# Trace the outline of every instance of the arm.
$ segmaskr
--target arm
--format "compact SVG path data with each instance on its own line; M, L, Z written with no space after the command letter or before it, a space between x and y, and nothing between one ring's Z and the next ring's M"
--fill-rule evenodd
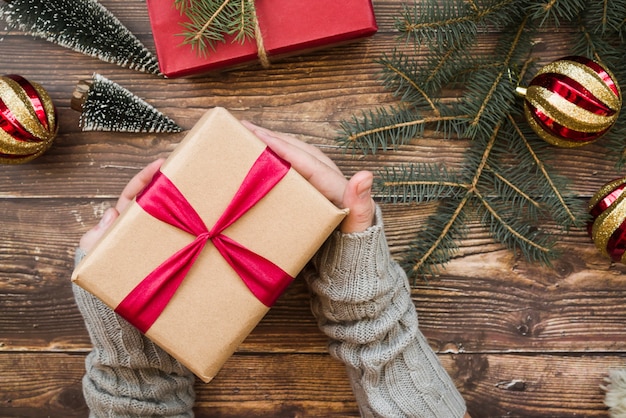
M174 417L193 417L192 409L195 398L193 374L152 342L98 299L76 285L73 285L75 300L84 319L93 347L92 351L86 357L86 373L83 379L83 391L91 416L106 417L146 417L151 416ZM115 207L107 210L99 224L86 233L81 239L79 248L76 253L76 264L80 261L133 198L148 182L163 162L159 160L149 165L130 181L122 193Z
M381 221L381 214L378 210L375 224L365 231L351 234L335 233L314 260L315 270L308 270L305 276L313 295L312 308L321 329L330 339L330 353L345 364L362 414L366 417L440 417L461 418L465 412L464 401L418 327L418 319L410 294L410 288L406 275L399 265L391 260Z
M347 181L335 164L316 148L288 136L272 132L246 122L247 127L306 178L330 200L338 206L350 209L350 213L314 259L315 269L304 273L313 295L312 308L322 331L330 337L330 353L345 364L362 414L367 417L406 416L410 417L459 418L465 415L465 404L450 378L418 328L417 314L411 298L407 277L398 264L392 261L384 234L381 214L371 198L372 174L368 172L358 172Z

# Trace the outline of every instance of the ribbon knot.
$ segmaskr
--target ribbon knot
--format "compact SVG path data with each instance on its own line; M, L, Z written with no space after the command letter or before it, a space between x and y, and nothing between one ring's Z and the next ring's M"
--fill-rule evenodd
M144 333L149 329L165 308L192 267L209 240L227 262L234 270L258 300L267 306L271 306L294 278L270 261L248 249L222 232L235 222L266 195L289 171L289 163L280 158L267 147L253 165L229 204L210 231L198 214L175 185L160 171L154 176L151 182L137 197L136 201L145 211L155 218L180 229L194 236L193 241L172 255L147 276L120 302L115 311Z

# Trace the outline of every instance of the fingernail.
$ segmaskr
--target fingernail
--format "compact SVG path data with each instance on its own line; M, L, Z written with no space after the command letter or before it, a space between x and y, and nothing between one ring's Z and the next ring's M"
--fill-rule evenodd
M372 182L371 180L369 181L365 181L359 184L357 188L357 194L359 198L359 199L363 199L370 198L371 194Z
M113 220L114 216L114 208L108 208L104 213L99 223L100 228L101 227L105 227L109 225Z

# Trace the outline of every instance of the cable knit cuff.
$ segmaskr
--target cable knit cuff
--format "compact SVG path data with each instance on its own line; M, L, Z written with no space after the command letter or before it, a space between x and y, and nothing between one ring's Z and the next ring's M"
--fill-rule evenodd
M423 418L462 417L465 412L465 403L418 327L417 314L411 298L411 291L406 274L397 263L392 260L384 233L380 208L376 208L376 223L365 231L351 234L334 233L314 259L315 270L307 270L304 275L312 294L311 307L321 329L330 339L329 350L332 355L346 364L353 389L363 417L419 417Z
M86 373L83 379L83 390L87 404L90 409L90 416L141 417L153 416L174 417L193 417L192 407L195 399L193 374L176 360L151 341L97 298L73 283L73 289L77 305L83 317L94 349L86 357ZM85 255L83 249L77 249L74 263L79 263Z

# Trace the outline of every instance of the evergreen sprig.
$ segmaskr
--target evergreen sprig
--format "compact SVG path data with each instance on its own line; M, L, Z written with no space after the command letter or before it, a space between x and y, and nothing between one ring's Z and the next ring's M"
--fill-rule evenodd
M552 148L529 128L523 117L523 102L515 93L517 85L526 85L535 71L537 58L533 56L532 46L537 33L548 28L565 25L578 29L571 46L572 54L588 56L613 69L618 81L626 80L626 66L621 63L626 52L623 41L626 18L626 1L604 2L587 2L583 0L534 1L530 0L422 0L404 8L395 25L401 33L397 50L379 59L382 83L400 102L392 107L380 107L343 122L338 140L345 148L366 154L394 150L423 136L426 131L439 131L445 139L458 138L471 140L459 169L453 172L438 164L409 164L386 167L378 173L375 189L377 197L384 202L415 204L432 201L440 203L411 243L402 261L403 267L415 277L434 274L457 254L459 241L467 235L469 219L479 219L496 241L534 261L549 264L558 254L555 237L538 227L538 222L549 219L564 229L585 227L588 217L582 203L568 190L569 180L554 171L549 163ZM623 137L626 132L626 112L622 112L613 129L601 140L609 146L624 150ZM499 39L492 55L485 58L473 58L472 47L485 31ZM444 88L461 88L463 93L458 100L440 100ZM625 161L623 152L616 165Z
M87 55L128 68L152 74L160 74L158 63L156 58L118 19L96 0L4 0L0 0L0 13L11 28L16 28L34 36Z
M253 0L205 0L201 1L185 0L175 0L175 6L180 12L188 17L189 21L180 24L184 30L181 34L184 38L184 43L189 45L203 55L208 54L209 49L214 50L217 43L226 41L226 37L234 35L233 41L242 42L255 37L256 17L256 12Z

